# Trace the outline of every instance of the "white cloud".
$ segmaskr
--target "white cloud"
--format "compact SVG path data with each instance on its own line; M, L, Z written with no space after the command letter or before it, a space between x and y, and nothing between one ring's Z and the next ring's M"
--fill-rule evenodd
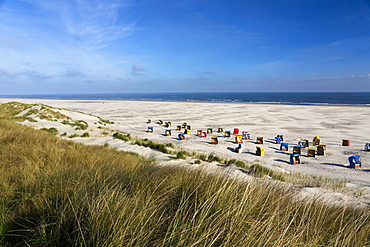
M76 70L66 70L63 74L62 76L67 77L79 77L84 76L82 73Z
M5 59L0 59L0 76L9 80L16 78L25 83L33 83L36 89L39 80L52 83L59 83L69 77L75 80L98 80L109 75L113 78L125 78L131 76L129 72L123 70L118 61L127 60L124 54L124 46L117 51L114 46L114 52L102 49L115 45L123 40L132 33L134 25L126 22L123 10L127 1L109 0L96 0L92 1L84 0L74 1L68 0L64 1L20 0L22 5L17 0L5 2L0 19L0 32L4 35L0 39L0 52ZM137 73L143 72L136 68ZM19 6L26 6L25 9Z
M17 72L16 74L16 72L9 69L0 69L0 75L10 78L17 78L19 76Z
M139 65L133 65L131 71L132 74L135 75L142 75L145 70L143 66Z

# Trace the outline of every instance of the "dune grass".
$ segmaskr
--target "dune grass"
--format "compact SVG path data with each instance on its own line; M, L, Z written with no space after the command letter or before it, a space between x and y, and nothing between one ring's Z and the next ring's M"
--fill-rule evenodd
M36 117L50 121L56 121L62 119L70 119L69 117L59 112L54 108L43 104L28 104L17 102L9 102L7 103L1 104L0 111L0 115L1 119L6 119L21 122L27 120L33 122L37 121L33 118Z
M1 246L365 246L370 244L370 209L357 209L349 207L329 206L315 199L309 200L297 201L293 190L260 180L242 183L219 176L211 176L202 172L170 167L160 167L136 154L116 150L101 146L87 146L56 138L52 134L4 121L0 121L0 216Z

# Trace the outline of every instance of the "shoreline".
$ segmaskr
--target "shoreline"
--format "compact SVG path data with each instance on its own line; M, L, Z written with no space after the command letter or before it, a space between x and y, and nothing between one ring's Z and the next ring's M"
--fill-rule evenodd
M343 107L341 106L352 107L370 107L370 103L355 104L339 103L327 103L299 102L295 102L265 101L246 101L232 100L228 101L226 100L222 101L212 100L179 100L157 99L159 100L153 99L138 99L116 98L95 98L97 99L91 98L57 98L59 97L51 98L29 97L22 98L24 97L8 97L0 96L0 100L12 99L47 100L73 100L78 101L76 100L89 101L131 101L156 102L179 103L207 103L214 104L212 103L219 104L237 104L260 105L285 105L308 106L338 106Z

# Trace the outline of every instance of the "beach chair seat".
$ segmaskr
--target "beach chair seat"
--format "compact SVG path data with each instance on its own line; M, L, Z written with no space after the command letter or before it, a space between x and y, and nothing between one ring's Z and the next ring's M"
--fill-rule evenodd
M189 129L185 129L184 132L185 135L190 135L190 130Z
M256 144L263 144L263 137L257 137Z
M182 125L182 128L185 129L187 125L187 123L185 121Z
M185 134L184 133L180 133L179 135L178 133L178 139L180 140L184 140L185 138Z
M277 144L281 144L281 138L277 136L275 138L275 143Z
M197 130L197 136L201 136L202 132L202 130Z
M211 128L207 128L207 134L212 134L213 133L213 129Z
M165 136L171 136L171 129L166 129L165 132Z
M235 137L235 142L236 144L243 143L243 136L242 135L238 135L236 136Z
M233 134L235 135L239 135L239 129L238 128L234 128Z
M244 139L246 140L250 140L251 137L249 132L247 131L243 131L242 134Z
M181 125L177 125L176 129L177 131L181 131L182 127Z
M281 143L280 146L280 150L283 151L288 151L289 143Z
M218 133L222 133L224 131L222 127L219 127L218 129Z
M192 126L191 125L187 125L186 128L186 129L191 130L192 128Z
M157 122L160 126L161 124L162 126L163 122L162 120L158 120Z
M318 146L316 145L320 145L320 136L315 136L313 139L313 145Z
M201 137L207 137L207 133L206 132L202 132L201 135Z
M317 155L326 155L326 145L318 145L317 148Z
M366 143L365 146L364 150L366 151L370 151L370 143Z
M225 137L230 137L231 135L231 131L225 131L224 136Z
M355 156L351 156L348 158L350 165L349 167L352 168L361 168L361 159L360 155L353 155Z
M150 127L147 128L147 132L150 133L152 133L154 129L154 128L150 126Z
M151 123L151 119L148 119L146 123L148 124Z
M263 147L256 147L256 155L259 156L264 156L265 155L265 151Z
M303 142L303 147L301 148L306 148L307 147L308 149L309 145L309 141L305 139L301 140L302 144Z
M211 139L211 144L218 144L218 137L217 136L213 136Z
M309 148L307 152L307 157L315 157L316 155L316 149L310 148Z
M293 149L293 154L301 154L301 147L299 146L294 146Z
M342 146L350 146L350 140L344 139L342 139Z
M290 157L290 164L294 165L296 164L300 164L300 155L298 154L291 154Z

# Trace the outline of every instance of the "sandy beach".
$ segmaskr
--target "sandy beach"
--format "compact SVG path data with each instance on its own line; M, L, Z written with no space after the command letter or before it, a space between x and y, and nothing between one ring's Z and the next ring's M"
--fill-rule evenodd
M223 157L232 157L249 162L249 164L258 163L271 168L347 181L347 188L356 187L355 193L361 191L363 201L370 203L369 189L370 183L370 152L364 151L365 143L370 142L370 130L368 126L370 119L370 107L340 106L318 106L284 105L219 103L167 102L139 101L101 100L65 100L43 99L25 99L3 98L0 103L15 101L25 103L40 103L55 107L91 114L116 123L108 127L115 131L121 131L142 138L146 138L164 143L170 143L188 149L210 153ZM307 148L301 149L300 164L292 166L289 162L293 147L303 139L309 140L310 148L315 148L311 142L315 136L320 136L321 144L326 145L326 156L307 157ZM241 154L233 151L236 146L233 133L234 128L250 132L251 140L244 140L245 149ZM97 144L109 141L114 142L110 137L99 138L93 135L89 138L75 138L87 144ZM184 132L175 130L177 125L182 125L185 121L192 129L185 140L178 140L178 134ZM353 169L349 168L348 156L361 155L362 165L361 169ZM289 151L280 151L274 139L278 135L283 135L285 142L289 143ZM172 136L164 136L166 128L156 123L159 119L165 122L171 121ZM74 118L86 121L96 121L95 117L75 113ZM196 136L198 130L207 131L208 127L213 129L213 134L209 134L204 138ZM256 156L256 146L263 147L265 151L265 156ZM224 133L216 132L221 127L224 131L231 130L231 137L224 137ZM218 136L219 144L211 144L211 136ZM256 145L256 137L263 137L265 143ZM342 139L350 140L350 146L342 146ZM149 126L155 128L153 133L146 132ZM140 149L125 148L141 153ZM149 118L153 123L146 123ZM42 124L41 122L32 125Z

